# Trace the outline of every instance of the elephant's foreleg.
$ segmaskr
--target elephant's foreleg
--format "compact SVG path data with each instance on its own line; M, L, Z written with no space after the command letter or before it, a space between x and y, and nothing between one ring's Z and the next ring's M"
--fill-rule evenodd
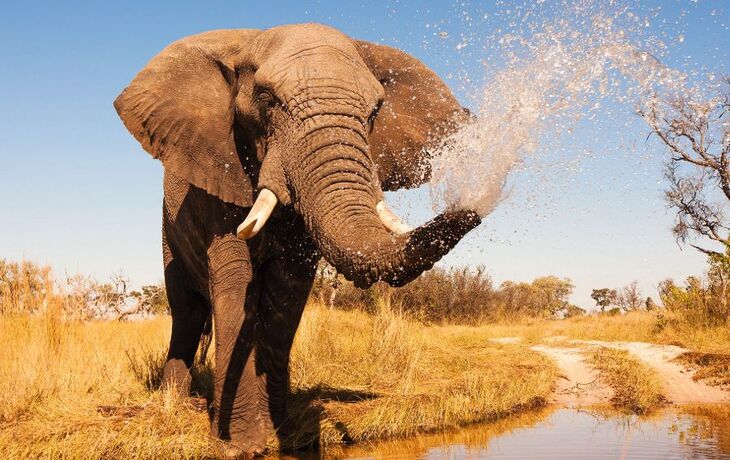
M266 378L265 394L262 395L262 401L266 402L271 422L279 431L286 417L286 403L289 387L289 359L293 341L315 276L316 260L312 253L302 253L304 247L298 246L297 250L289 250L268 260L256 274L260 278L257 310L258 316L256 359L258 373Z
M213 309L215 348L215 392L212 417L211 435L233 444L227 450L251 454L263 451L274 432L267 416L262 410L259 397L263 379L257 375L255 352L255 318L254 303L245 301L252 276L251 262L246 243L230 234L215 239L208 250L211 298Z
M188 395L190 387L190 369L192 365L210 308L206 299L201 295L193 290L185 270L179 260L172 258L165 267L165 277L166 289L172 317L172 330L168 354L163 373L163 387L172 388L178 391L184 396Z

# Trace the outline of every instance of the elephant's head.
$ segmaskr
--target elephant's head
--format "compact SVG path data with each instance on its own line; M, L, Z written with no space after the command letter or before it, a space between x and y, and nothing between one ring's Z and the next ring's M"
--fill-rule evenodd
M239 231L250 237L262 227L276 202L294 206L326 259L361 288L381 279L393 285L403 285L430 267L481 221L474 211L458 211L442 214L423 226L406 232L382 203L382 191L420 185L430 178L426 149L452 131L467 115L442 81L418 60L394 48L350 39L335 29L315 24L276 27L265 31L231 30L204 33L175 42L150 61L114 103L127 128L154 157L159 158L170 171L225 201L253 209Z

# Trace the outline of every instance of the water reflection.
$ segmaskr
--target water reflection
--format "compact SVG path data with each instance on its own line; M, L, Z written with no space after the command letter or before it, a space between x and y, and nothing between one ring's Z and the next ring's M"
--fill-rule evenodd
M490 458L533 458L554 459L577 458L649 458L654 459L677 458L730 458L730 405L667 408L648 416L625 415L606 408L576 409L550 408L485 425L473 427L452 433L418 437L406 440L380 443L365 447L350 448L331 455L338 458L411 458L434 459L446 458L467 459Z

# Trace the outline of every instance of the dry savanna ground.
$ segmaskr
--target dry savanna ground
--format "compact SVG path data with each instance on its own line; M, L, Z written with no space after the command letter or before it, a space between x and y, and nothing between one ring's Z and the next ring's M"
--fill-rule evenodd
M714 384L727 384L730 368L726 360L730 349L730 333L726 329L686 330L670 326L657 328L657 313L637 312L626 315L576 318L561 321L533 320L479 326L429 325L411 320L384 302L375 314L329 309L313 302L306 309L292 356L291 422L300 428L283 442L282 448L308 448L317 443L326 454L336 454L340 445L457 428L479 422L490 422L547 404L566 377L558 361L536 347L579 347L580 358L597 377L597 382L609 388L614 405L642 414L671 399L661 375L652 366L623 350L600 346L576 346L576 340L612 343L635 341L681 345L692 351L678 356L683 365L700 369L694 376ZM138 322L63 320L53 308L41 314L0 316L0 458L198 458L213 455L208 436L208 415L158 388L170 327L169 316ZM194 370L194 388L202 397L210 397L210 360Z

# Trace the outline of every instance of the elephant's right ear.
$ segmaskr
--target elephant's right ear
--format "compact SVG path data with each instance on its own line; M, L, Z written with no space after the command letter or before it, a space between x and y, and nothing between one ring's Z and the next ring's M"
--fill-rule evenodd
M378 167L382 188L388 190L416 187L430 180L429 149L457 129L459 125L469 119L468 111L461 106L448 87L434 72L416 58L398 49L383 45L357 40L354 43L365 63L382 85L385 91L384 103L375 121L373 130L369 137L372 156Z
M252 30L231 30L210 32L185 38L170 45L151 60L114 102L115 108L129 131L153 157L160 159L167 170L225 201L246 207L253 204L253 187L237 150L233 129L235 112L236 82L236 58L257 32Z

